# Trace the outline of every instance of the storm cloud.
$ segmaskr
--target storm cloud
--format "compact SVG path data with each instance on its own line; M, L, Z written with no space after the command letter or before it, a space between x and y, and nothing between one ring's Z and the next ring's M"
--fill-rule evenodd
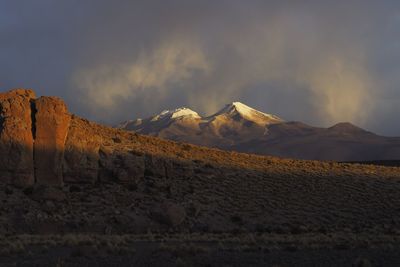
M124 120L147 116L165 109L187 106L204 114L211 114L229 102L240 101L266 112L273 113L287 120L298 120L318 126L328 126L341 121L349 121L373 131L388 135L400 135L400 125L396 122L400 109L400 52L400 4L395 1L243 1L236 0L222 1L126 1L86 0L52 1L48 0L28 1L0 1L0 85L3 90L15 87L29 87L44 95L56 95L66 99L72 112L99 121L114 124Z

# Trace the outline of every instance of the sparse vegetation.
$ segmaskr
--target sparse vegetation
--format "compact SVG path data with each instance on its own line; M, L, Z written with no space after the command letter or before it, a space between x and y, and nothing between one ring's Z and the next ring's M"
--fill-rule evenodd
M246 258L264 261L266 257L254 257L267 253L273 255L306 254L319 249L327 253L338 253L352 263L357 255L345 256L354 250L376 251L377 257L386 251L389 258L398 254L399 242L400 168L343 163L290 160L229 152L183 144L134 134L97 125L75 118L73 127L84 127L87 134L100 134L105 140L101 149L115 152L113 159L122 166L124 153L150 163L142 169L143 176L126 183L120 183L102 178L94 184L88 183L69 184L49 191L50 195L42 188L36 186L23 190L0 183L0 236L0 265L5 255L13 255L15 260L21 255L60 253L64 256L53 259L54 267L61 258L61 264L68 266L67 258L72 258L75 262L100 256L134 261L147 253L165 255L166 265L176 266L178 258L184 264L197 266L202 256L207 261L228 265L239 254ZM181 214L176 222L171 223L154 215L153 208L163 202L170 202ZM255 265L265 263L249 261L247 265ZM222 252L225 261L219 261Z

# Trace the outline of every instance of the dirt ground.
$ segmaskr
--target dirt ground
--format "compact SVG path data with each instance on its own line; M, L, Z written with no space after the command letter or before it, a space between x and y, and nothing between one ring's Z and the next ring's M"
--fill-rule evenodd
M102 135L108 136L103 148L118 152L117 156L129 153L138 157L157 159L150 166L144 166L143 175L125 184L110 176L108 180L97 180L87 183L77 179L76 183L66 183L61 187L38 186L18 188L2 183L0 189L0 266L400 266L400 168L358 164L292 160L222 151L132 134L102 127ZM169 162L168 173L160 165L165 167ZM161 170L162 176L156 173Z
M9 237L7 241L9 245L1 251L0 262L1 266L361 266L399 266L400 260L399 245L400 239L387 236L380 237L364 235L318 235L312 234L292 236L294 235L214 235L199 234L195 235L136 236L124 235L77 235L55 236L33 236L29 235Z
M7 185L0 185L0 266L400 266L400 178L392 175L382 176L374 175L356 176L343 170L343 175L276 175L266 172L209 167L205 167L195 171L193 177L179 176L172 179L148 176L136 185L123 185L115 183L88 185L68 184L61 188L43 188L39 187L20 189ZM168 214L173 222L178 216L177 224L153 215L163 202L174 203L184 214ZM388 173L393 174L397 169L392 168Z

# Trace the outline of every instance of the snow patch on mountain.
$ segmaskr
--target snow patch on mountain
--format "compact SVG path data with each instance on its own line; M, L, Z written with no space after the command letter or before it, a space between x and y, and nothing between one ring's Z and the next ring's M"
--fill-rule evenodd
M240 102L234 102L226 105L218 112L211 116L203 117L196 112L187 107L183 107L172 110L165 110L158 114L143 120L133 120L122 123L117 127L121 128L156 135L169 129L168 131L179 131L173 127L178 127L180 132L184 129L191 131L195 128L199 130L198 134L201 134L201 130L206 135L208 134L217 136L229 134L236 134L246 136L259 135L260 126L265 136L268 132L264 128L269 125L284 122L283 120L276 116L259 111L248 106Z
M163 119L176 119L184 117L199 118L201 118L198 113L190 109L185 107L183 107L173 110L165 110L163 111L159 114L153 117L152 117L151 121L157 121Z
M232 102L231 104L227 104L224 108L212 116L210 116L211 118L223 115L232 117L239 114L240 115L245 119L252 121L259 124L265 125L273 123L283 122L284 121L280 118L274 115L265 113L252 108L240 102Z

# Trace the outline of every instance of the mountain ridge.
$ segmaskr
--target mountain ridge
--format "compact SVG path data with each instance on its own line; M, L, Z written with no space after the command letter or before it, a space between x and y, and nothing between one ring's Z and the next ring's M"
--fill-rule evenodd
M301 159L348 161L379 160L391 160L400 159L400 142L398 138L380 136L357 126L349 122L339 122L327 128L311 126L302 122L286 121L277 116L260 111L239 102L233 102L226 105L219 111L211 115L202 117L196 112L187 108L181 108L174 110L179 112L186 110L187 115L168 118L164 116L162 120L153 120L159 117L161 113L146 119L128 121L117 126L122 129L181 142L185 142L228 150L236 150L241 152Z

